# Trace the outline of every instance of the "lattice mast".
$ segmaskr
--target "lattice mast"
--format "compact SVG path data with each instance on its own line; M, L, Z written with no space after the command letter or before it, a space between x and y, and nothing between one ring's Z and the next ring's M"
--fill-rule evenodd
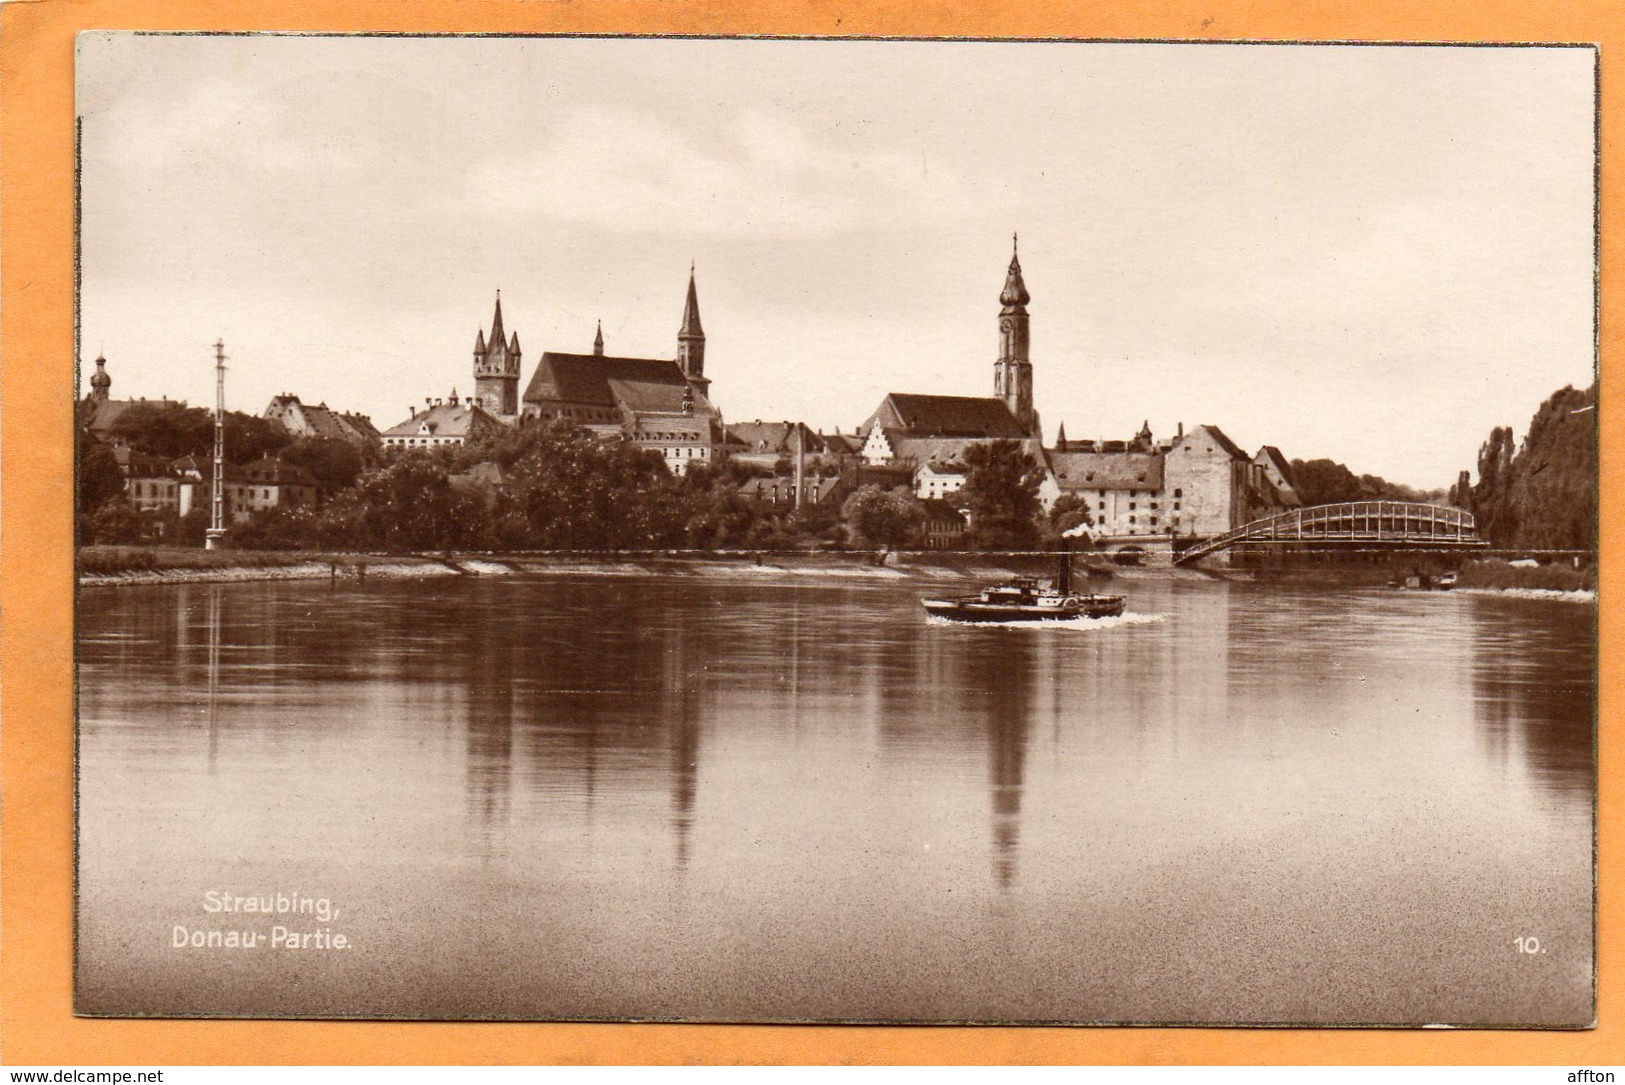
M217 549L225 533L224 522L224 365L223 340L217 339L215 347L217 382L215 413L211 526L206 532L206 549Z

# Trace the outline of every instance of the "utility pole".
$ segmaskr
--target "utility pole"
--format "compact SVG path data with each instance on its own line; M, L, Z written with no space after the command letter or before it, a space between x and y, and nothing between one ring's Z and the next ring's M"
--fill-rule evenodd
M206 549L218 549L225 533L223 496L224 472L224 365L223 340L217 339L215 346L217 381L217 391L215 411L215 435L214 444L211 527L206 531Z

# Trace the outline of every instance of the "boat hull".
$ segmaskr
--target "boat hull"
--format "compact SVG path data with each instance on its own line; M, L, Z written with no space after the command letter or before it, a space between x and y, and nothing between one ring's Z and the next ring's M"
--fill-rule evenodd
M1097 596L1082 598L1052 605L995 603L961 600L921 600L928 614L958 622L983 623L1063 621L1081 618L1119 617L1125 610L1125 599L1117 596Z

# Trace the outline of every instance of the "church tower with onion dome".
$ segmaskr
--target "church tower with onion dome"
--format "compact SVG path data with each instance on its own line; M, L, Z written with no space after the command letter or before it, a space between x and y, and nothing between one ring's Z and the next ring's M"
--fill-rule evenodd
M1024 283L1016 249L1016 239L1013 234L1013 251L1000 301L1002 306L1000 317L1000 351L995 366L995 396L1004 401L1020 425L1032 436L1039 437L1039 419L1033 407L1033 379L1029 353L1029 317L1026 307L1030 297Z
M109 398L111 379L105 368L106 360L104 356L99 355L95 361L96 369L89 381L92 390L87 397L90 401L99 402L106 402Z

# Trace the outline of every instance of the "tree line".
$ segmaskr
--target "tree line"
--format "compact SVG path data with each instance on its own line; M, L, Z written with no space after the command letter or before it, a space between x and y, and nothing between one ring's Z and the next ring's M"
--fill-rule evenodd
M772 473L765 468L729 461L691 466L684 474L672 474L658 454L622 443L606 443L587 430L566 422L526 424L462 446L362 452L342 441L292 437L274 421L231 412L225 416L227 460L240 466L269 454L305 467L316 479L323 498L316 504L271 507L228 527L226 545L252 549L308 549L405 552L439 550L550 550L781 549L841 547L887 550L923 546L933 507L914 497L906 470L863 469L842 500L794 507L758 501L741 491L749 479ZM966 543L988 549L1029 548L1088 518L1080 502L1064 500L1046 517L1037 499L1042 467L1014 441L975 446L967 452L967 482L959 496L973 524ZM139 543L150 526L124 497L122 478L110 447L82 430L78 462L81 543ZM207 474L213 447L213 415L201 409L142 404L127 409L107 432L109 438L167 463L191 454ZM172 539L200 546L210 512L200 506L174 527Z
M1596 550L1598 523L1597 389L1595 383L1583 391L1567 386L1550 396L1536 412L1520 446L1511 427L1495 427L1478 453L1476 484L1470 470L1462 470L1448 496L1451 503L1474 514L1480 535L1496 546L1524 550Z

